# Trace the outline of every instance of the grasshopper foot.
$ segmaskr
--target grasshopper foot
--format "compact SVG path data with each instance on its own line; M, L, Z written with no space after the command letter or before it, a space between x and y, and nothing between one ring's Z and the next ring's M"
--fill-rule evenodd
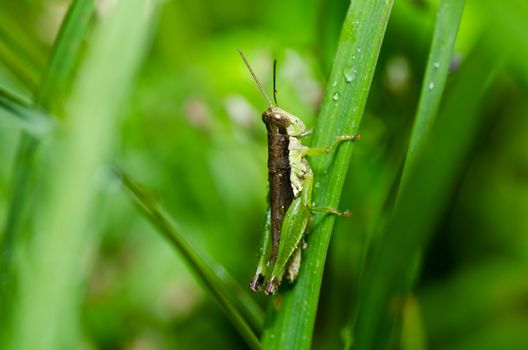
M249 288L254 292L258 292L262 287L262 285L264 281L264 275L257 273L251 280L249 284Z
M279 283L275 277L272 277L266 284L264 288L264 293L269 296L275 294L279 286Z
M334 208L326 207L312 207L311 210L317 212L321 212L337 216L344 217L349 217L351 216L351 212L348 210L346 210L342 212Z

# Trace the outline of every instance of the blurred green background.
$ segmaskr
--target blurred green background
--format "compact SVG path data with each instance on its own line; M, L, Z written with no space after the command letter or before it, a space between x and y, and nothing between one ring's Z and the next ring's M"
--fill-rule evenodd
M70 332L78 349L235 349L247 346L208 292L195 279L184 261L135 207L129 195L109 169L116 163L146 188L152 200L161 203L187 239L202 254L222 265L242 286L246 286L255 268L267 196L266 135L260 116L266 105L236 50L243 49L268 92L272 90L272 61L278 59L278 104L304 120L309 127L315 124L349 0L287 0L249 1L168 0L161 3L146 1L142 13L150 18L138 47L136 70L130 69L127 83L94 81L92 85L126 90L102 139L89 131L85 145L103 145L95 155L88 188L80 190L76 183L63 184L76 173L60 162L64 158L81 162L91 151L64 156L62 146L77 142L75 138L55 145L53 132L42 131L47 112L57 119L52 125L67 125L72 104L91 112L99 100L108 102L102 92L80 102L68 96L82 96L75 76L97 65L83 65L84 60L98 60L89 47L105 12L115 1L99 1L81 45L81 52L62 96L53 97L46 108L35 108L25 125L12 122L10 104L0 103L0 237L5 248L7 225L20 159L17 155L25 132L41 135L29 178L25 210L17 213L20 227L10 249L15 267L33 234L46 225L48 208L53 208L54 195L71 197L74 204L88 197L83 222L71 222L82 235L82 243L73 243L78 282L71 282L76 319L59 333ZM512 51L478 106L479 124L475 139L456 172L456 180L449 186L448 201L434 226L432 239L424 249L415 289L402 305L404 318L400 340L393 347L407 349L528 349L528 64L528 19L524 2L518 0L501 9L470 0L465 6L446 89L476 45L484 45L489 55ZM369 257L392 211L421 88L439 1L403 0L394 3L360 129L361 142L356 143L340 206L351 210L352 218L337 220L327 258L313 339L314 349L342 348L343 330L355 310L364 256ZM0 2L0 89L16 101L29 106L46 66L52 45L71 1L55 0L22 0ZM43 261L69 250L68 241L58 239L40 252ZM3 293L4 302L17 312L16 292ZM110 73L124 63L118 56L101 70ZM37 269L53 284L45 263ZM269 299L255 294L258 303L265 307ZM20 329L31 330L31 321ZM127 23L133 35L134 22ZM70 215L58 216L68 222Z

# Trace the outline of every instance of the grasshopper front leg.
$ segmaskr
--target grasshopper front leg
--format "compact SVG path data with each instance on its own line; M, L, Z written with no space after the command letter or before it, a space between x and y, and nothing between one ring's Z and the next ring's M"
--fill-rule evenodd
M360 134L356 134L354 135L344 135L338 136L335 138L333 143L329 146L328 147L316 148L305 147L304 150L303 155L306 156L312 156L325 155L329 153L338 146L341 142L350 141L359 141L360 139Z

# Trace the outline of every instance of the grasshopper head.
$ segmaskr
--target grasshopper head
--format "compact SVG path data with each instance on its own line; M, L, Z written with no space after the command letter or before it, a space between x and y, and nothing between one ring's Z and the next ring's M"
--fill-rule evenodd
M263 122L267 125L273 125L279 127L287 128L291 123L291 119L288 113L278 107L274 106L268 108L262 115Z

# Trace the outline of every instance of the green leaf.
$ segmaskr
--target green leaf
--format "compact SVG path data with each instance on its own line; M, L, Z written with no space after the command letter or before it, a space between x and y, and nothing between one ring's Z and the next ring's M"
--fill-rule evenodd
M37 138L41 138L49 133L52 127L50 118L45 113L35 109L20 100L0 87L0 127L9 127L20 128L33 137Z
M430 138L416 156L416 160L403 187L398 201L370 265L365 272L365 279L360 289L360 300L356 331L355 349L386 348L389 338L391 320L399 319L402 305L410 283L403 277L408 275L409 268L413 266L417 255L428 242L433 227L446 203L459 170L470 147L481 122L479 108L489 85L503 62L502 58L491 54L484 39L480 44L466 61L458 73L447 95L436 126L431 132Z
M464 7L465 0L442 0L439 7L436 20L435 28L423 82L418 106L404 166L402 181L405 181L409 171L414 163L417 152L423 145L423 140L426 140L435 123L438 109L440 105L448 74L458 30Z
M178 251L189 266L192 272L217 301L240 334L252 349L260 349L261 345L253 330L261 330L264 320L264 314L260 308L247 293L227 272L222 266L215 264L198 252L196 248L192 246L178 230L161 208L142 191L138 185L120 170L116 171L144 214L158 230L163 237Z
M37 94L34 110L41 107L48 110L50 103L64 94L65 84L65 79L71 75L75 61L79 58L80 49L88 28L88 19L94 11L94 0L76 0L71 6L61 28L57 40L54 45L47 71ZM0 278L4 280L9 263L17 233L20 228L20 222L24 220L26 216L25 205L32 191L29 185L30 176L33 172L34 155L38 145L37 140L31 135L23 134L17 153L13 188L2 240L0 244L1 251Z
M49 64L48 71L45 75L33 106L17 107L8 101L4 99L4 107L11 111L10 116L19 116L23 118L21 125L29 132L22 135L16 155L14 177L11 196L4 228L0 243L0 307L3 311L0 320L9 317L9 309L11 305L8 294L14 289L12 277L12 258L15 253L17 239L21 230L21 223L29 223L28 205L35 191L31 184L35 171L35 154L39 143L36 137L47 127L42 127L43 121L38 118L46 115L40 112L40 107L48 107L55 97L63 96L65 85L63 79L70 76L72 71L74 62L79 58L80 49L86 33L89 14L93 14L94 6L94 0L76 0L71 6L55 43ZM6 92L5 96L12 96ZM52 121L46 124L51 125Z
M13 74L22 84L31 90L34 91L37 86L41 71L44 66L44 58L43 51L37 48L35 40L29 37L23 24L15 20L11 15L9 9L3 8L0 12L0 60Z
M421 92L416 115L400 182L404 184L419 152L423 147L426 140L435 123L437 114L445 87L458 30L464 7L465 1L455 0L442 0L437 13L436 22L427 64L422 85ZM357 307L353 307L347 324L344 328L345 337L350 343L345 344L345 348L351 348L354 337L354 330L357 314ZM413 275L404 279L410 283L415 279L416 268L410 268L408 272ZM389 200L390 192L388 192L386 200ZM369 247L370 243L364 246ZM403 185L398 187L401 189Z
M56 105L61 101L64 96L68 81L73 71L74 66L79 57L81 51L81 47L86 35L94 10L94 0L76 0L72 4L62 24L49 59L46 71L36 94L35 103L45 109L50 109L52 102Z
M159 7L159 1L128 0L116 2L103 14L94 31L87 52L72 86L72 93L65 105L65 126L58 130L52 143L42 151L47 152L40 166L48 170L44 179L46 190L35 204L38 209L33 220L32 230L24 246L16 255L17 296L12 303L14 312L10 324L6 349L41 349L45 350L74 348L79 346L79 337L78 323L81 292L80 286L83 279L83 259L86 249L94 245L94 237L90 236L98 231L99 216L93 206L97 191L95 179L105 161L115 137L115 132L122 109L149 43L151 30Z
M332 144L337 135L356 134L361 120L393 1L368 0L351 2L343 27L319 119L315 129L313 143L316 148ZM308 247L304 252L300 275L293 288L278 296L270 311L263 337L263 342L266 348L290 349L310 349L326 254L334 222L334 217L318 215L314 230L308 235ZM314 202L317 207L337 207L350 160L353 143L343 143L335 153L310 160L315 175Z

